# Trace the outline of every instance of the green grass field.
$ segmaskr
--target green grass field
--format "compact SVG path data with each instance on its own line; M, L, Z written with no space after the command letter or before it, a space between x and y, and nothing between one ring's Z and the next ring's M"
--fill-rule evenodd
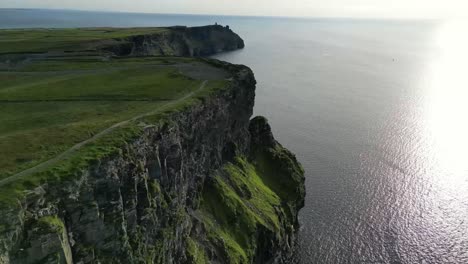
M206 65L197 59L177 58L141 58L113 59L105 61L98 57L92 58L66 57L64 58L53 58L25 63L12 69L4 69L0 71L0 180L32 167L56 156L78 143L88 139L103 130L115 124L163 107L199 89L204 81L209 80L205 90L225 86L224 75L219 73L219 69ZM191 75L191 70L202 66L209 70L201 74ZM179 102L173 106L179 106L185 102Z
M30 73L3 73L0 77L0 82L4 83L0 88L0 101L10 101L33 100L37 101L52 100L165 100L175 99L179 95L186 92L196 86L197 82L179 73L177 69L168 66L162 67L151 66L142 64L141 66L121 67L114 68L110 67L85 71L69 71Z
M164 28L122 28L118 29L114 28L82 28L80 29L22 29L0 30L0 54L11 53L39 52L56 51L79 51L92 50L96 47L96 43L102 42L104 40L109 40L137 35L148 34L156 34L168 30Z

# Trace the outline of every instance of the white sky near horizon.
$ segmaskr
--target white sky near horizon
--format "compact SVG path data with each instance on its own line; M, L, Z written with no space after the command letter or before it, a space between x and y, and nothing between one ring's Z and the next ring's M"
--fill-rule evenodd
M205 14L230 15L286 16L313 17L354 17L377 18L468 18L468 0L286 0L184 0L55 0L0 0L0 8L43 8L111 11L158 13Z

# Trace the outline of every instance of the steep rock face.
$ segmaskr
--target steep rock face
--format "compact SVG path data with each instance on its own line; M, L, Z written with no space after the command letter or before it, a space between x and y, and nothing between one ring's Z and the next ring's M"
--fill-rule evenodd
M122 39L115 39L113 43L107 44L97 48L102 50L109 51L119 56L126 56L130 55L135 56L207 56L222 52L244 48L244 41L235 33L226 26L214 25L210 26L194 27L179 26L170 28L166 32L150 35L144 35L134 36Z
M193 214L197 220L197 224L188 240L195 244L197 250L187 251L194 260L205 260L195 263L203 263L208 261L218 263L289 263L291 248L295 241L295 234L298 227L297 216L299 209L303 207L305 194L303 170L293 154L283 147L274 139L269 125L264 117L256 117L250 121L249 130L251 141L248 153L239 153L233 159L229 160L206 180L202 195L201 207Z
M63 181L46 183L30 192L15 208L1 208L0 231L0 263L280 263L294 240L294 231L298 228L297 213L304 200L303 172L293 155L274 140L266 120L260 117L249 121L254 105L255 82L252 72L246 67L222 63L234 76L229 86L190 108L172 114L166 122L146 126L143 134L135 140L125 144L118 153L92 163L88 168Z

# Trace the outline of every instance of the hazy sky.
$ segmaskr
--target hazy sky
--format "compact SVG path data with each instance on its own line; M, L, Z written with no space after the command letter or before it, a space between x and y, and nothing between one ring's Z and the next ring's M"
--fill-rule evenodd
M132 12L173 13L209 14L244 15L291 16L363 17L439 18L468 16L468 0L0 0L0 7L33 8L59 8L89 10L123 11Z

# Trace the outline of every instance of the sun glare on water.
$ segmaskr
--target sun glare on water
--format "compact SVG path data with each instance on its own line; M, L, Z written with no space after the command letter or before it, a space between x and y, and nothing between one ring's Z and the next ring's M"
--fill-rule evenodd
M424 105L426 126L425 132L428 136L434 164L430 164L444 172L437 175L444 178L438 179L448 188L460 188L468 183L468 63L468 21L450 21L441 25L437 30L434 41L436 48L436 56L430 64L426 79L424 83L426 93Z
M420 70L421 75L417 85L415 101L410 104L415 112L408 111L407 115L414 129L403 127L413 132L407 134L407 140L416 147L407 155L410 173L405 177L399 179L398 184L402 186L405 208L400 211L404 216L402 222L409 224L400 230L402 247L402 253L408 261L402 263L415 263L416 258L424 258L429 263L468 263L468 254L466 247L468 208L468 55L468 21L456 21L452 20L439 24L432 33L427 55ZM399 181L408 182L411 184L404 184Z

